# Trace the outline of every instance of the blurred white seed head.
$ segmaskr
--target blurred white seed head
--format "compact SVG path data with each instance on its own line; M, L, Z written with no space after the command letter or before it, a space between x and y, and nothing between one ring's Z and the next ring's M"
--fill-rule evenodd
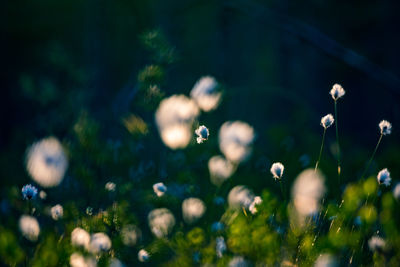
M334 118L333 118L332 114L327 114L327 115L321 118L321 126L326 129L330 127L334 122Z
M54 220L58 220L63 217L63 207L59 204L56 205L51 208L51 215Z
M87 256L85 257L80 254L76 252L72 254L71 254L70 258L69 263L71 267L96 267L97 265L97 263L94 257L90 256Z
M344 96L345 95L345 91L341 85L339 84L334 84L330 92L330 93L332 97L335 101L340 98Z
M379 250L383 250L385 248L386 244L385 240L380 237L375 235L370 238L368 242L369 249L374 252L375 251Z
M224 123L221 127L219 131L219 145L221 151L228 160L235 163L239 163L247 159L251 152L251 145L255 137L254 130L251 126L244 122L238 121L230 121Z
M138 260L141 262L147 262L149 260L150 256L148 252L146 250L142 249L138 252Z
M320 254L316 261L315 260L314 267L335 267L339 266L337 261L333 255L325 253L324 254Z
M282 163L278 162L274 163L273 163L270 169L271 174L272 174L274 179L281 179L283 175L284 171L284 165Z
M105 189L108 191L113 192L116 190L116 184L112 182L107 182L105 185Z
M391 134L392 127L391 123L385 120L383 120L379 123L380 133L383 135L387 135Z
M216 238L216 251L217 257L222 258L223 254L227 249L226 243L225 242L224 237L220 236Z
M249 211L253 214L256 214L257 213L257 209L256 206L262 203L262 200L260 196L256 196L253 200L249 207Z
M125 266L120 260L116 258L112 258L110 261L110 262L108 267L123 267Z
M73 246L86 248L87 249L89 248L90 238L90 237L89 233L85 230L79 227L76 227L71 233L71 243Z
M68 166L67 156L65 154L62 146L60 142L55 137L49 137L35 143L27 149L26 166L27 170L30 175L34 181L43 187L53 187L59 185L63 179Z
M386 186L390 186L391 180L390 173L387 168L384 168L378 173L377 178L379 184L384 184Z
M195 223L197 221L203 216L206 210L206 207L204 203L201 199L197 198L186 198L182 203L182 212L184 221L189 224Z
M250 263L247 261L241 256L234 256L230 261L228 266L231 267L246 267L250 266Z
M192 98L201 109L206 112L216 109L220 101L222 93L218 91L218 84L214 78L210 76L205 76L198 80L191 91L190 95Z
M19 228L23 236L27 239L33 242L37 241L40 231L40 227L38 222L36 218L28 215L22 215L19 220Z
M163 196L167 191L167 187L161 182L159 183L157 183L153 185L153 189L156 195L159 197Z
M128 224L123 227L121 231L121 238L124 245L128 246L132 246L136 245L136 244L141 237L141 231L138 227L134 225Z
M214 156L209 159L208 164L208 170L209 168L211 182L215 185L219 186L234 173L236 168L235 165L221 156Z
M198 144L200 144L204 142L204 141L208 139L209 135L209 130L204 125L200 125L195 131L195 135L196 133L197 137L196 139Z
M44 200L45 199L47 198L47 193L45 191L41 190L39 193L40 198Z
M393 190L393 196L398 200L400 200L400 183L397 183Z
M94 254L98 254L102 252L105 252L111 249L111 241L107 234L103 233L104 232L100 232L98 233L92 234L90 238L89 249L90 252Z
M238 186L233 187L230 191L228 195L228 202L230 207L235 209L239 209L244 208L248 209L254 199L254 195L246 186L242 185L238 185Z
M154 235L159 238L164 237L166 237L172 230L175 224L175 218L174 216L168 209L164 208L158 208L160 209L155 209L150 212L148 216L148 221L149 227Z

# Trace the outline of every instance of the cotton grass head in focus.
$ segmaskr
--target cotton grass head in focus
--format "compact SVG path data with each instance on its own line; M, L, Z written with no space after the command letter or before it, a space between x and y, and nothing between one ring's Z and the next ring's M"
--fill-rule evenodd
M63 216L63 208L60 204L56 204L58 205L53 206L50 211L51 212L51 216L53 219L54 220L58 220L62 218Z
M165 183L159 182L161 183L157 183L153 185L153 190L155 194L159 197L163 196L167 191L167 187L163 184Z
M138 252L138 260L141 262L147 262L149 260L150 256L148 252L146 250L142 249Z
M377 176L377 180L379 184L382 184L386 186L390 186L391 180L391 178L390 173L386 167L379 172Z
M208 140L209 135L209 131L208 128L203 125L200 125L195 131L195 133L197 136L196 140L198 144L200 144L207 140Z
M273 163L270 169L271 174L272 174L274 179L281 179L283 175L284 171L284 165L282 163L278 162L274 163Z
M334 123L334 119L332 114L327 114L327 115L321 118L321 126L325 129L329 128Z
M335 101L337 101L337 100L345 95L345 91L341 85L339 84L334 84L330 92L330 94Z

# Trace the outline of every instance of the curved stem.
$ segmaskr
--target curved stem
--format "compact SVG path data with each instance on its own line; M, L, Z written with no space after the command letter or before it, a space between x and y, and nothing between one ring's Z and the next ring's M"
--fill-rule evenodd
M325 137L326 132L326 128L324 128L323 137L322 136L322 141L321 145L318 159L315 166L315 173L316 171L318 168L318 167L321 157L323 149Z
M383 134L381 134L377 143L377 145L376 145L372 155L361 177L361 180L363 180L365 175L367 172L375 155L381 141L383 136Z
M335 99L334 103L335 121L336 135L337 147L338 151L337 151L338 171L338 181L340 185L341 164L341 160L340 162L341 155L339 139L338 130L338 124L337 107L337 102Z

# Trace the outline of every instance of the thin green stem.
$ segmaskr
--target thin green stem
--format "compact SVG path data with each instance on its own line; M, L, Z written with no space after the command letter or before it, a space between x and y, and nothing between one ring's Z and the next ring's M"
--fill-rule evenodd
M363 181L364 177L368 171L374 157L380 144L381 140L382 140L383 134L381 134L377 143L370 159L361 177L361 181L362 179Z
M326 132L326 128L324 128L322 139L322 141L321 145L318 159L315 166L315 173L316 171L318 168L318 167L321 157L323 149L325 137Z
M338 130L338 124L337 107L337 102L335 99L334 103L335 121L336 134L337 148L337 152L338 170L338 180L340 186L340 182L341 166L341 155L339 139Z
M280 186L283 199L284 199L284 202L286 200L283 187L282 179L279 179Z

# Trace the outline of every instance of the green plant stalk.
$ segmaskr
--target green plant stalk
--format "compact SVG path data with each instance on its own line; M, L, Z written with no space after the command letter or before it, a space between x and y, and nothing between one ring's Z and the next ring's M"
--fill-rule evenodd
M284 199L285 202L286 200L283 187L282 179L281 178L279 179L280 187L281 191L283 199Z
M369 168L376 153L382 139L383 135L384 134L381 134L377 143L370 159L361 177L361 181L362 179L363 181L364 177L369 169Z
M338 130L338 124L337 107L337 102L335 99L334 103L335 121L336 136L337 146L338 151L337 151L338 171L338 182L340 186L340 182L341 166L341 160L340 162L341 155L339 139Z
M323 136L322 137L322 141L321 145L318 159L315 166L315 170L313 171L317 172L315 171L319 168L318 167L321 157L323 149L324 143L326 132L326 128L324 128Z

